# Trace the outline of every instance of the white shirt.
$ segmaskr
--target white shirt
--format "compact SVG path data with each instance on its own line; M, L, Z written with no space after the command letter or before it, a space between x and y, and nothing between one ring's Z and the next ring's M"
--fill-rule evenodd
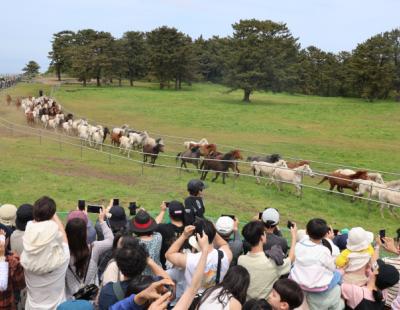
M308 288L320 288L329 285L333 277L333 273L335 270L335 261L328 248L321 244L317 244L311 241L308 236L306 237L296 244L295 251L295 260L294 265L291 271L290 276L295 282Z
M215 248L207 255L207 261L203 277L201 286L198 292L202 292L206 289L215 285L216 283L216 277L218 261L218 252ZM201 252L196 253L188 253L186 258L186 262L185 275L186 283L191 284L193 275L194 274L198 264L201 256ZM227 254L222 250L221 250L224 254L221 261L220 278L221 283L229 267L229 262Z
M36 274L26 270L24 271L27 288L27 298L25 306L25 310L55 310L59 304L65 301L65 282L67 267L68 269L69 260L68 258L62 266L46 274ZM63 248L66 256L70 257L69 247L67 243L63 243Z

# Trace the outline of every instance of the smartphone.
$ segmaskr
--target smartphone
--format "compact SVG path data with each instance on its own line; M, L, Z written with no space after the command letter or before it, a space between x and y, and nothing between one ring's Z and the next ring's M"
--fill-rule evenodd
M100 205L88 205L87 208L87 212L90 213L100 213L100 209L102 209L102 206Z
M290 229L295 226L294 225L291 221L288 221L287 224L287 228Z
M334 236L337 236L339 232L339 230L337 229L333 229Z
M166 207L169 208L169 206L170 202L165 202Z
M136 213L137 207L136 202L130 202L129 205L130 215L136 215Z
M84 211L85 207L85 200L78 200L78 206L79 210Z
M174 293L174 289L173 286L169 285L164 285L165 289L171 293L171 295L172 297Z
M259 212L258 217L259 221L260 219L261 221L262 217L263 212Z
M113 201L113 206L118 206L119 204L119 199L118 198L114 198Z
M385 237L386 233L385 229L381 229L383 230L379 230L379 234L381 242L384 243L385 243L383 238Z
M235 216L234 215L222 214L221 217L225 216L228 217L233 218L231 219L235 220Z

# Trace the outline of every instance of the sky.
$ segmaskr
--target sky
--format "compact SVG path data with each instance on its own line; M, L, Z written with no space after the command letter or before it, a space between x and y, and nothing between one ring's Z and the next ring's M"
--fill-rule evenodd
M302 47L313 45L326 51L335 52L354 49L357 45L375 34L400 27L400 1L396 0L236 0L88 0L14 0L10 1L4 0L1 4L2 20L0 31L0 73L18 73L31 60L38 62L42 71L47 70L49 64L48 53L51 49L51 40L54 33L64 30L76 30L90 28L109 32L115 37L121 37L125 31L149 31L163 25L172 26L194 38L202 35L206 38L216 35L227 36L232 34L232 24L240 20L253 18L286 23L294 36L298 38Z

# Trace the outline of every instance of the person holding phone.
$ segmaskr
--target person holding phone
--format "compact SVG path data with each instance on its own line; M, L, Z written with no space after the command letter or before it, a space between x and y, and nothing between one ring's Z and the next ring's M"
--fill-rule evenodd
M264 245L264 251L268 251L275 245L279 245L286 256L288 249L288 243L286 239L282 237L281 233L278 229L278 225L280 220L280 215L278 211L274 208L268 208L262 212L261 219L264 225L265 231L267 235L267 241Z
M166 252L175 240L182 234L184 227L183 219L184 217L184 207L182 203L178 201L174 200L168 203L168 208L166 202L162 202L160 206L160 212L155 220L158 225L155 231L160 233L162 236L162 243L160 256L160 260L162 265L164 269L167 269L165 255ZM162 223L164 216L167 211L169 215L170 223Z

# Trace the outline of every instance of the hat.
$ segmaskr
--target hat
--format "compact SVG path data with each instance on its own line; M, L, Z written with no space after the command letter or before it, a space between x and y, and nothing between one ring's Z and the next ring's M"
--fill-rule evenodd
M146 211L142 210L140 210L132 221L132 231L135 232L142 233L151 232L155 229L157 225L155 221Z
M88 301L84 300L71 300L61 303L57 308L57 310L94 310L94 308L92 304Z
M216 229L219 234L226 236L231 234L233 230L234 226L234 220L230 217L226 216L222 216L217 220L216 225Z
M0 223L1 223L7 226L13 226L15 225L15 221L17 209L14 205L10 204L5 204L0 207Z
M375 283L377 287L381 290L383 290L392 286L393 286L399 282L399 272L393 265L387 264L379 258L377 261L379 268Z
M111 214L111 218L109 219L110 225L113 231L117 231L126 226L127 222L125 211L123 207L117 205L112 207L111 208L109 212Z
M88 218L86 214L83 211L77 210L70 212L67 217L67 222L68 222L73 219L77 218L82 219L85 223L86 225L88 222Z
M172 200L174 201L169 202L168 209L170 217L177 218L181 218L183 221L184 213L184 207L182 203L178 201Z
M345 250L347 247L348 234L347 233L345 234L338 235L334 237L333 242L340 250L341 251Z
M350 230L348 234L347 247L348 250L353 251L360 251L368 248L368 247L373 241L373 234L374 233L365 231L363 228L359 227L355 227Z
M199 245L198 244L197 240L195 236L191 236L188 240L189 243L191 247L195 249L199 252L201 252L201 249Z
M262 214L262 221L266 224L268 223L273 226L277 225L279 223L280 215L279 217L279 212L274 208L269 208L265 210L264 210Z
M187 190L190 192L198 192L204 190L206 187L205 183L203 181L196 179L192 179L194 180L190 180L187 185Z
M33 220L33 206L29 204L22 204L18 209L16 213L16 221L15 221L17 229L23 231L25 231L26 226L27 222Z

